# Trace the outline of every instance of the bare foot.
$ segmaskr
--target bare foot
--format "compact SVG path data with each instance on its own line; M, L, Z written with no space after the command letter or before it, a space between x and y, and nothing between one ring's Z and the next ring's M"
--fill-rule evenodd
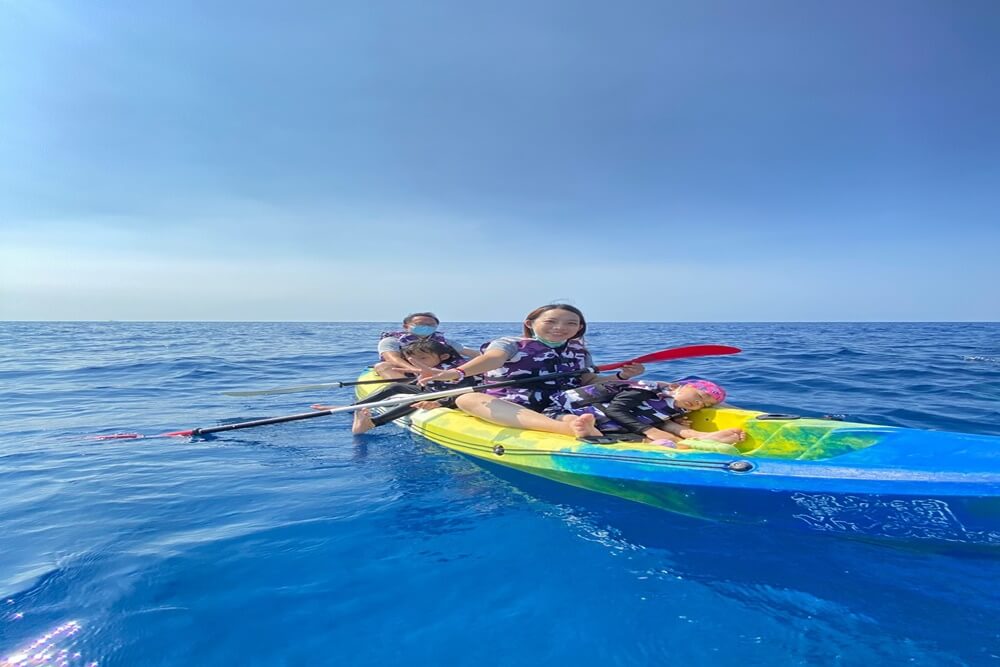
M745 433L740 429L734 428L713 432L703 433L699 433L696 438L702 440L709 440L721 442L728 444L734 444L745 440Z
M361 434L373 429L375 425L372 419L370 410L366 408L363 408L356 411L355 410L352 428L352 434Z
M585 414L579 416L574 419L563 419L569 426L573 436L577 437L596 436L601 436L602 434L595 426L596 417L592 414Z

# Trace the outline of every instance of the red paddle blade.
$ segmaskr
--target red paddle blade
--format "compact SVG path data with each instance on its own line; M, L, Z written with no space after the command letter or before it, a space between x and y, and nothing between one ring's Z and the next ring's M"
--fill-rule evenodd
M694 345L690 346L667 349L638 357L627 361L597 366L600 371L614 370L631 363L643 363L672 360L676 359L733 354L741 352L740 348L722 345Z

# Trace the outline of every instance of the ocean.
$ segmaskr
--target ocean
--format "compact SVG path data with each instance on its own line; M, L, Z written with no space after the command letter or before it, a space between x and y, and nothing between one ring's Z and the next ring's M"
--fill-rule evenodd
M93 440L87 436L125 431L148 434L306 411L311 403L349 404L351 389L239 398L221 392L352 379L374 359L375 340L388 323L278 323L4 322L0 328L0 660L22 665L642 665L687 664L736 665L1000 665L1000 558L927 553L824 536L790 535L763 528L697 520L475 462L388 425L358 438L350 434L350 414L225 433L209 439ZM708 377L727 387L731 404L762 410L900 426L1000 435L1000 323L591 323L587 341L598 363L611 363L668 347L702 343L736 345L742 354L651 364L647 378ZM520 331L513 323L444 323L445 334L469 345Z

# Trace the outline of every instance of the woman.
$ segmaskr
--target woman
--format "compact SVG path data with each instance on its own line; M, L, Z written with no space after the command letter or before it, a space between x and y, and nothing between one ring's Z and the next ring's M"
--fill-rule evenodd
M488 380L498 381L585 370L592 367L591 356L582 340L586 330L586 322L581 310L566 304L550 304L533 310L524 320L522 337L503 337L488 344L481 355L452 369L421 374L419 382L442 381L459 381L468 376L484 374ZM590 414L553 419L542 414L554 393L586 384L595 384L615 379L627 380L644 372L642 364L629 364L613 376L602 377L590 372L554 380L542 380L518 386L503 387L458 396L456 406L467 413L496 424L580 437L601 435L594 425L594 416Z

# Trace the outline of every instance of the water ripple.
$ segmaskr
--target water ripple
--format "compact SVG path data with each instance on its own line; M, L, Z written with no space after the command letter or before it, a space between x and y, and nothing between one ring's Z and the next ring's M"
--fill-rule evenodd
M1000 641L993 621L1000 602L998 563L898 551L844 540L789 538L760 527L710 524L477 463L388 427L358 439L349 434L349 415L230 433L209 440L87 441L88 434L121 431L152 433L301 412L317 400L348 404L350 390L236 399L221 391L350 379L374 359L373 344L385 323L0 323L0 467L2 543L0 569L0 655L8 656L70 622L78 623L72 650L101 665L246 664L538 664L545 662L616 665L680 662L731 664L859 664L987 664ZM700 343L734 344L744 349L741 355L683 360L649 366L649 376L665 380L694 374L721 382L735 405L808 415L837 414L865 422L1000 435L1000 324L593 323L588 338L597 363L623 360L668 347ZM448 323L447 332L471 345L519 330L515 323Z

